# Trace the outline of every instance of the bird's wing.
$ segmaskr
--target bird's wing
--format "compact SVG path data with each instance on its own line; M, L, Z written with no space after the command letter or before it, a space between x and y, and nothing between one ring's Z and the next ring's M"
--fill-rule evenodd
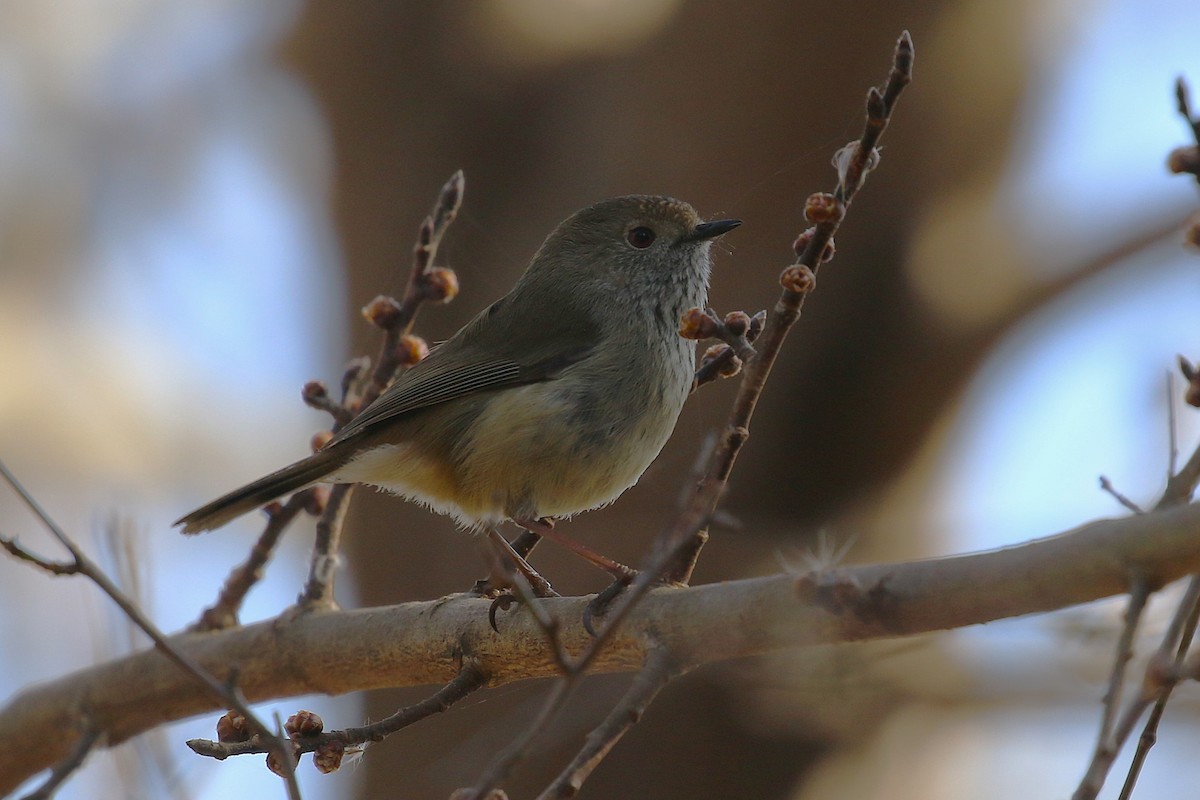
M448 358L442 348L434 349L427 358L402 374L379 398L342 429L331 443L345 440L379 423L391 420L412 411L443 403L484 391L538 382L553 379L567 367L584 359L592 351L592 343L556 348L557 352L539 353L541 357L532 364L522 364L510 358L482 353L470 354L458 349L456 357Z

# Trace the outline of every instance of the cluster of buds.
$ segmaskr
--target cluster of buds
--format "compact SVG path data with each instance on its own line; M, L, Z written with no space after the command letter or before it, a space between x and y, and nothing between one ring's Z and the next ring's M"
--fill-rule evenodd
M727 313L723 319L718 317L715 311L709 309L691 308L683 314L680 322L679 335L686 339L700 341L717 338L739 347L743 346L760 332L765 318L765 312L759 312L754 318L742 311L734 311Z
M762 331L766 320L766 311L760 311L752 317L742 311L734 311L725 315L724 319L718 319L712 310L692 309L683 316L680 333L686 338L721 338L724 343L711 346L703 353L697 373L697 383L704 383L718 376L726 378L736 376L743 368L743 356L749 357L755 354L752 345Z

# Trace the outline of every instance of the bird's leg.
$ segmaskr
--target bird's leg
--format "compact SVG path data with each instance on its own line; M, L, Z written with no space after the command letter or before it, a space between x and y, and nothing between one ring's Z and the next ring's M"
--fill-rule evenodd
M525 559L541 537L528 531L515 539L511 544L494 528L489 528L488 535L494 549L494 553L504 559L527 580L535 596L540 597L557 596L550 583L532 568ZM510 586L510 582L499 570L493 569L490 577L476 582L471 592L481 596L488 596L504 590Z
M541 518L536 520L514 519L514 523L525 529L529 533L554 540L592 564L608 573L616 579L627 582L637 575L637 570L597 553L555 529L553 519Z

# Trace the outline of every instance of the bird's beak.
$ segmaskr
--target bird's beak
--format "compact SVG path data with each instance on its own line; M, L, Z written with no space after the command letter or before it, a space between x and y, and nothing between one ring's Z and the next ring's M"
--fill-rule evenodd
M693 241L698 241L718 237L732 230L740 225L742 221L735 219L727 219L701 223L697 225L689 239Z

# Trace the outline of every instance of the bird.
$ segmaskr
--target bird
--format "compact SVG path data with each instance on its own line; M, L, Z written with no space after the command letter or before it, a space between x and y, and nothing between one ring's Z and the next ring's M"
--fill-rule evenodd
M281 496L320 482L367 484L393 492L478 531L509 521L542 533L557 520L609 504L636 483L669 439L692 386L696 343L678 335L681 315L707 301L712 241L742 224L738 219L702 220L692 205L666 196L630 195L597 202L568 217L550 233L512 289L407 370L317 452L228 493L176 520L188 535L214 529Z

